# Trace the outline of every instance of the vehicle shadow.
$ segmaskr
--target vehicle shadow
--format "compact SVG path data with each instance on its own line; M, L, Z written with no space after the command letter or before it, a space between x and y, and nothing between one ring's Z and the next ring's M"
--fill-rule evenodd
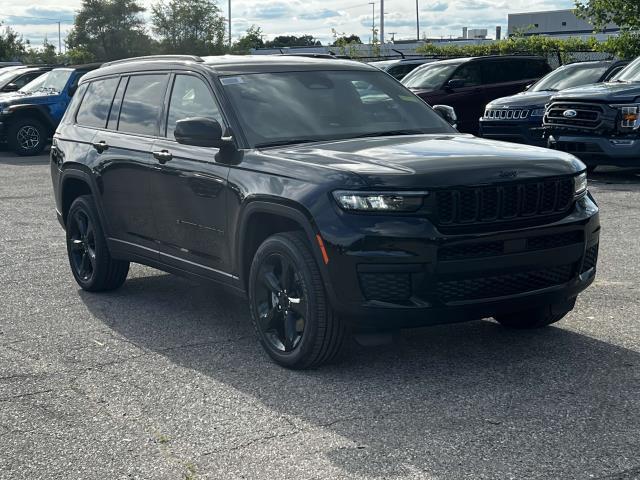
M639 353L557 327L525 332L507 330L488 320L404 332L393 345L375 348L355 348L341 363L312 371L296 372L280 368L269 361L255 340L244 301L167 274L130 279L120 291L99 295L79 292L88 309L111 329L139 347L162 355L176 365L196 371L250 396L275 413L294 419L294 423L329 429L353 446L329 448L328 459L348 477L360 475L385 479L401 475L435 479L454 478L541 478L584 479L628 471L612 478L639 478L640 408Z
M608 184L640 184L640 168L628 168L608 167L599 167L595 172L588 174L589 181L597 185Z

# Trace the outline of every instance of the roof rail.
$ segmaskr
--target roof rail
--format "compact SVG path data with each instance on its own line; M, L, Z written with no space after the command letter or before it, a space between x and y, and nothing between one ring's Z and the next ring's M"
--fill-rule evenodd
M149 56L145 56L135 57L124 59L107 62L102 65L104 67L134 61L157 60L180 60L184 61L205 62L201 57L193 55L151 55Z

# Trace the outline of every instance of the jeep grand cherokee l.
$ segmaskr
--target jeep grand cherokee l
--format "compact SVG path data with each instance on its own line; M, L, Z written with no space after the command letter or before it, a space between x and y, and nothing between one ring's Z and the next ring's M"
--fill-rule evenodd
M634 166L640 165L640 57L626 67L610 82L563 90L553 97L545 112L544 127L550 148L572 153L580 158L593 170L599 165Z
M556 322L572 309L577 295L594 280L599 234L598 208L587 192L584 164L566 153L485 140L458 133L421 100L388 75L371 66L350 61L266 56L182 57L163 56L116 62L87 74L54 137L51 164L57 214L65 230L71 272L82 289L101 292L122 286L132 261L225 286L248 295L252 320L262 345L275 361L290 368L313 367L335 358L352 328L398 328L492 317L509 327L532 328Z

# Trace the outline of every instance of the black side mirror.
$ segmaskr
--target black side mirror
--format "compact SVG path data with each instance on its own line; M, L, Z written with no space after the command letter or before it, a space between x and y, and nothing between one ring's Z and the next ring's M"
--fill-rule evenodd
M7 92L13 92L19 90L19 86L14 83L10 83L6 85L5 85L2 91Z
M222 127L218 121L212 119L201 117L192 117L176 121L174 136L177 142L181 144L208 147L215 147L220 148L224 146L227 140L223 138Z
M446 83L445 88L445 89L450 90L461 88L465 86L465 84L464 80L460 79L451 79Z
M455 128L457 128L457 115L454 108L450 106L444 105L436 105L432 108L437 113L446 121Z

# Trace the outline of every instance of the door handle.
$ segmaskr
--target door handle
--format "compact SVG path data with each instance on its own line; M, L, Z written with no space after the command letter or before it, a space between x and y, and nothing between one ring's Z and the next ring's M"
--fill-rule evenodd
M172 153L167 150L163 150L159 151L154 151L153 154L154 158L155 158L160 162L158 163L164 164L169 161L173 159Z
M108 144L104 141L102 141L98 142L92 143L93 148L99 153L102 153L109 148Z

